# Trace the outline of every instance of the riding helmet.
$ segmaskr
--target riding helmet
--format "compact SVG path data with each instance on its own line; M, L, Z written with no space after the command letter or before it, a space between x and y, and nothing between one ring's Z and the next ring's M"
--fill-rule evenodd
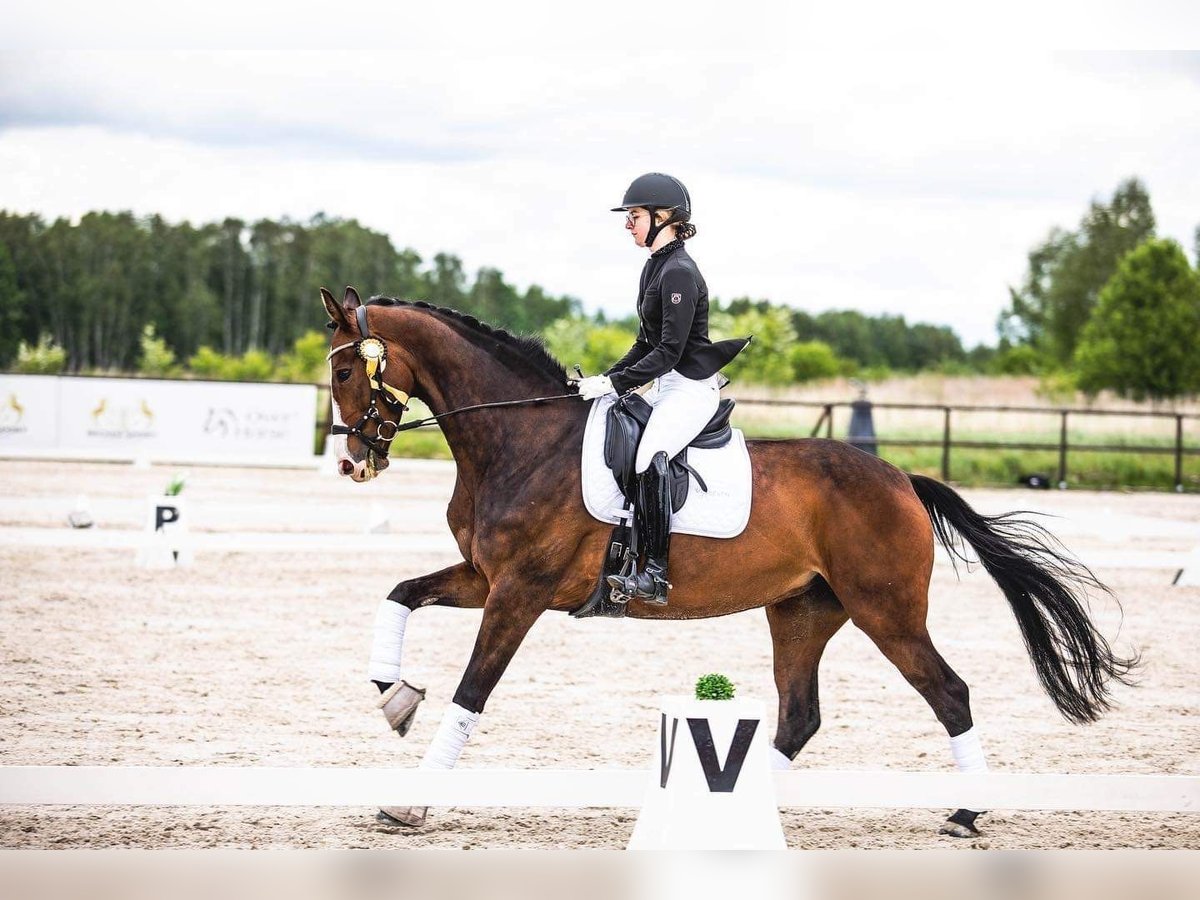
M661 173L647 173L636 178L626 191L621 205L611 210L621 212L637 207L657 210L666 209L674 210L676 215L671 218L676 221L687 221L691 214L690 196L682 182L672 176Z

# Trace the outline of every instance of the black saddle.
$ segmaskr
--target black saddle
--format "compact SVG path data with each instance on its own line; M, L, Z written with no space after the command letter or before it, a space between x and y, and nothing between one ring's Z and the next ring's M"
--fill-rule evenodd
M634 502L637 486L635 463L638 445L653 408L644 398L634 392L614 401L607 413L604 458L627 501ZM690 477L694 477L702 490L707 491L707 487L702 478L687 461L687 447L710 449L725 446L733 436L729 420L736 402L732 399L724 399L719 402L717 411L699 435L670 462L672 512L678 512L686 501L690 486Z

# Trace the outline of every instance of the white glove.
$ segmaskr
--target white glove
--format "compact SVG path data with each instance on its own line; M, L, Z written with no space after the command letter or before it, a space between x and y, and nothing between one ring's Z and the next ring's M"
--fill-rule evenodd
M579 395L583 400L588 401L598 399L610 393L616 393L608 375L596 375L587 377L578 382Z

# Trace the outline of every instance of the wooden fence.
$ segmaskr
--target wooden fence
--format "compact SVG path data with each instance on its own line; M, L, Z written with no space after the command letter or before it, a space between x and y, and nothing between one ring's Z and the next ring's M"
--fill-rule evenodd
M1061 489L1066 487L1069 471L1069 453L1081 452L1172 455L1174 459L1174 482L1176 492L1184 489L1183 466L1185 457L1200 455L1200 446L1185 444L1185 421L1200 422L1200 415L1136 410L1100 410L1081 408L1059 408L979 405L957 406L932 404L804 401L738 398L739 405L820 409L820 413L809 435L835 438L835 410L858 408L862 410L904 410L940 413L942 418L941 438L934 439L890 438L886 436L840 438L858 446L941 447L941 478L950 480L952 449L1015 450L1056 452L1058 458L1056 482ZM953 417L954 413L986 413L1056 416L1059 421L1059 438L1056 442L954 440ZM1070 443L1067 426L1074 416L1075 420L1086 417L1120 417L1140 419L1169 419L1174 421L1174 440L1172 444L1120 444Z

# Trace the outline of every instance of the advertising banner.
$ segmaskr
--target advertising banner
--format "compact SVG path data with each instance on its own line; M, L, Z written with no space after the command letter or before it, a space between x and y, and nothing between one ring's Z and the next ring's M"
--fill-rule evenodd
M179 461L227 460L273 462L312 461L317 398L316 386L109 378L0 376L0 424L11 419L13 431L0 431L0 450L53 448L83 456Z
M57 412L58 378L54 376L10 375L0 374L0 451L11 448L24 449L44 449L57 447Z

